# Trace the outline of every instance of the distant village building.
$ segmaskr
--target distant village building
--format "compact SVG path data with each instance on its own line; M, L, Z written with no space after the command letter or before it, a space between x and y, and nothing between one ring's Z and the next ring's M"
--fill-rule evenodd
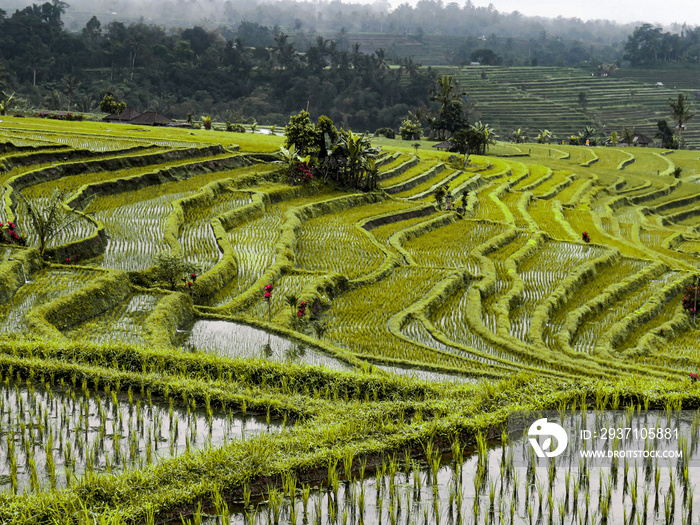
M454 145L451 140L447 140L443 142L441 142L438 144L433 144L433 147L444 151L451 151L450 148L452 148Z
M133 119L140 116L142 113L130 108L126 108L122 113L118 114L111 114L101 119L106 122L128 122Z
M653 139L645 135L641 134L634 134L631 146L646 147L653 146ZM623 146L630 146L630 144L627 144L626 140L623 138L618 141L618 145Z
M127 108L121 114L112 114L103 118L103 121L115 123L125 123L139 125L164 126L170 125L174 123L174 121L156 112L149 112L141 113L131 108Z
M142 125L161 126L165 126L173 123L174 121L156 112L146 112L138 116L128 122L130 124Z

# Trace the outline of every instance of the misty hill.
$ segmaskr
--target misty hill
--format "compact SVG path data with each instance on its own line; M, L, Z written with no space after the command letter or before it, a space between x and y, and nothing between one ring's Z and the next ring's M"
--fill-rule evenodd
M308 33L345 30L350 33L376 33L392 35L427 34L520 37L536 36L544 32L553 37L609 45L622 42L633 29L633 24L621 25L610 21L600 20L584 22L579 19L529 17L518 12L502 13L492 7L478 7L468 0L463 5L431 0L420 0L415 7L405 3L394 9L387 1L378 0L371 4L358 4L338 1L328 2L298 2L294 1L270 2L232 0L151 0L144 2L133 0L71 0L63 17L67 30L80 31L92 16L96 16L104 25L116 20L126 23L138 22L151 23L168 27L191 27L196 24L209 29L224 27L234 28L244 20L272 27L277 25L288 32L302 30ZM8 14L33 3L29 1L13 0L2 5Z

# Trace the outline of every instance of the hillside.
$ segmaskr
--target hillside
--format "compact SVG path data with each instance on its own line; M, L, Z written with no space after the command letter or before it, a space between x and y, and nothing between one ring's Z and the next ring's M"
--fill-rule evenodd
M440 72L454 75L460 82L460 86L467 91L480 119L495 127L503 139L507 139L511 131L518 128L526 129L531 140L543 129L552 130L560 141L583 130L587 124L596 128L607 138L614 130L620 135L624 126L635 127L636 131L653 137L657 131L656 123L660 119L667 119L671 125L668 100L682 93L689 97L691 105L697 106L695 93L700 89L700 82L696 68L676 69L623 69L607 77L593 76L590 69L568 68L476 66L459 68L439 67ZM691 120L684 135L687 146L694 149L700 148L700 126ZM579 102L579 93L584 93L587 102L584 108ZM657 82L662 82L664 86L656 86Z
M234 523L293 522L365 511L365 475L385 480L367 483L368 516L395 517L397 500L435 524L448 511L458 517L492 511L524 522L533 511L531 482L512 474L514 458L506 451L508 414L521 410L616 409L696 409L700 404L700 388L687 377L700 369L700 332L684 297L697 280L700 257L700 163L696 152L647 149L498 144L485 156L472 156L470 166L450 165L448 155L382 138L381 192L343 192L319 180L291 187L275 156L283 138L274 136L6 117L0 123L3 233L18 232L36 246L26 206L42 207L57 190L65 192L64 210L77 220L49 243L43 260L36 249L0 244L0 524L152 523L235 515ZM630 504L623 485L581 469L585 485L572 499L619 519L623 509L606 510L596 494L614 490L627 516ZM672 509L667 495L666 516L686 517L695 474L655 465L656 475L680 502ZM198 267L177 272L174 286L155 272L156 254L171 253ZM566 469L526 467L538 484L540 508L545 481L564 483ZM548 508L583 518L562 491L549 491ZM433 195L440 186L449 187L461 212L437 209ZM488 447L499 447L487 479ZM400 484L393 485L399 470L414 481ZM486 82L498 85L496 69Z

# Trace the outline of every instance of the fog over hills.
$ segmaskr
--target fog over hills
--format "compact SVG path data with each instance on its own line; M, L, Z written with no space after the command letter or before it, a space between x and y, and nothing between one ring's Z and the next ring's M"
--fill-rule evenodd
M224 26L235 27L242 21L249 21L272 27L276 25L288 30L304 31L308 33L338 31L398 34L494 35L513 37L538 35L544 31L550 36L571 40L588 40L608 44L624 40L633 28L635 24L620 24L606 20L585 21L578 18L555 17L554 10L551 18L526 16L517 11L503 13L491 5L483 7L469 1L462 3L422 0L413 5L406 3L395 6L385 0L365 3L323 2L264 2L232 0L155 0L144 3L130 0L70 0L62 20L68 30L81 30L93 15L104 25L116 20L126 23L141 22L171 27L190 27L197 25L210 29ZM32 2L13 0L2 5L8 15Z

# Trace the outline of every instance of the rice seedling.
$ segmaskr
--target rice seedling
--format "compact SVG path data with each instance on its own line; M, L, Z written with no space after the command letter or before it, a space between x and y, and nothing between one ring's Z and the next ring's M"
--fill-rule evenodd
M329 199L337 194L327 189L314 194L283 200L273 204L269 204L261 217L253 218L232 228L227 232L229 242L234 248L238 269L237 277L219 291L212 302L218 306L225 305L230 302L238 295L246 290L258 280L273 261L275 256L275 244L279 238L286 213L291 209L302 205Z
M389 200L383 202L354 207L328 215L322 215L304 222L300 231L297 244L297 267L305 270L324 273L335 272L340 273L351 279L356 278L375 269L383 262L385 255L356 224L360 221L373 216L396 211L401 211L415 207L404 202Z
M95 473L143 465L147 446L151 460L146 463L182 453L188 446L200 448L226 442L263 431L265 427L255 418L239 419L217 414L209 419L203 409L191 411L187 415L180 406L174 409L185 424L184 432L180 433L167 425L168 408L155 404L144 404L132 394L131 401L91 395L86 382L77 388L65 383L60 387L47 381L41 384L27 378L26 383L10 379L9 374L0 391L3 409L0 414L0 424L6 437L0 444L0 491L9 489L15 493L23 487L35 492L47 487L53 488L67 486L90 477ZM204 425L208 418L210 431L207 437L197 435L197 425ZM170 451L158 447L158 441L169 436L172 441Z
M221 258L215 235L209 223L212 219L232 209L241 207L251 202L251 197L249 193L234 191L225 191L216 195L213 201L201 206L185 206L184 218L180 235L180 242L188 260L201 268L203 273L207 271Z
M161 296L153 294L135 294L102 314L79 325L65 332L66 336L72 339L84 339L99 343L122 342L145 345L147 344L143 330L143 323L147 316L151 313Z
M517 270L525 284L522 298L517 307L511 311L511 334L522 341L527 342L530 323L530 317L536 305L553 292L557 284L576 267L584 262L600 256L604 252L600 248L578 244L550 242L532 258L528 259Z
M598 339L604 331L602 327L608 327L643 305L657 290L670 282L677 277L676 272L666 272L657 278L644 281L635 289L619 298L598 314L587 319L579 326L573 340L572 346L576 351L589 353L593 350Z
M25 316L31 309L73 292L101 274L83 269L58 269L46 268L38 271L30 276L31 280L23 285L10 300L0 305L0 332L23 332L27 330L24 320Z
M409 252L419 266L442 268L447 267L466 268L475 273L478 271L475 260L470 256L471 251L491 238L504 232L506 228L498 224L481 221L460 221L452 223L410 240L404 244L405 249Z

